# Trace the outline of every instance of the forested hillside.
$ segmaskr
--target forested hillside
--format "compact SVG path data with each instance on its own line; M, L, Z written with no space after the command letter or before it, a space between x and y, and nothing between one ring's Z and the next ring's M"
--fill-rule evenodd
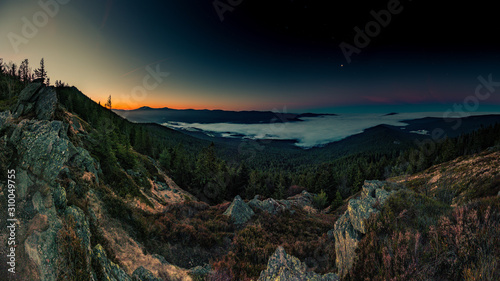
M343 141L335 153L332 146L311 150L281 148L279 143L260 142L252 157L240 157L238 146L198 139L156 124L133 124L110 111L111 103L103 107L91 100L77 89L58 82L57 87L46 86L43 79L36 80L4 70L0 75L0 153L0 169L16 171L18 232L18 275L8 280L211 280L339 280L366 280L416 279L433 280L495 280L498 274L499 173L498 169L500 128L498 124L480 128L474 132L440 140L427 139L425 148L407 142L398 149L382 148L391 140L388 126L369 130L369 141L360 134L346 140L365 148L359 150ZM7 209L7 193L1 192L0 207ZM0 270L6 270L7 256L2 253ZM0 241L7 243L8 235L2 230ZM376 139L377 132L384 132L386 138ZM320 151L328 155L323 158L316 157Z
M60 103L66 110L77 115L83 120L95 128L93 142L86 144L95 156L102 161L108 161L106 176L118 182L122 181L117 173L117 162L124 169L133 169L136 165L137 160L131 149L148 156L160 163L180 186L206 201L215 203L230 199L239 194L249 199L258 194L280 199L285 197L290 186L299 186L317 194L323 189L331 200L337 198L337 191L345 198L359 191L365 178L378 179L421 171L431 166L460 156L473 154L499 143L500 125L479 128L472 133L432 141L429 136L412 135L403 139L389 128L382 125L370 129L363 133L323 147L304 150L280 142L264 141L217 141L213 142L192 137L156 124L142 124L132 123L115 114L108 108L92 101L76 88L67 86L57 80L56 89ZM10 68L4 65L2 76L2 108L7 109L16 102L16 94L35 76L26 69L24 60L19 70L11 63ZM415 143L425 143L426 139L431 142L432 149L422 146L418 147ZM421 121L411 121L411 125L429 123L428 118ZM124 188L123 195L129 192L128 188ZM466 124L471 131L471 122Z

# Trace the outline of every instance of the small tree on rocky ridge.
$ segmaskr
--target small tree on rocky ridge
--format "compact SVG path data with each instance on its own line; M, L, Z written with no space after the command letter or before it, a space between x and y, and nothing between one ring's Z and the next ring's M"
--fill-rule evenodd
M38 79L42 79L42 84L43 82L44 84L47 77L47 73L44 62L44 58L42 58L40 62L40 68L39 68L35 70L35 74Z

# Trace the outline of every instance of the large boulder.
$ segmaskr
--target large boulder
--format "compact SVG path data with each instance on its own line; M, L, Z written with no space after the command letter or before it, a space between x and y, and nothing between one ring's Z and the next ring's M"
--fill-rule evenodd
M360 198L356 199L351 199L348 204L348 207L344 214L336 221L333 231L329 231L329 236L333 236L335 240L336 259L336 263L340 276L344 276L350 269L354 263L355 253L358 243L366 233L367 229L366 220L373 214L379 212L373 205L378 204L382 205L388 198L392 192L393 186L387 182L377 181L365 181L362 189Z
M321 275L311 271L308 271L306 265L297 258L286 253L283 247L279 246L274 253L269 259L267 269L261 272L258 281L335 281L340 280L336 274L332 273Z
M293 212L292 207L293 206L297 208L301 209L308 213L317 213L318 211L314 206L313 201L316 194L312 193L310 193L304 190L301 193L283 200L279 200L279 202L286 206L287 208Z
M32 83L20 92L18 101L15 107L14 113L14 117L27 116L32 116L39 120L50 120L53 118L57 103L57 95L53 87L45 87L40 83Z
M247 222L254 214L253 210L243 201L239 195L237 195L234 199L230 206L228 208L223 214L231 218L235 225L241 225Z
M335 227L333 231L333 235L335 242L336 259L336 263L338 270L339 276L344 276L353 264L355 256L356 256L355 251L357 247L358 243L361 239L362 235L359 231L355 230L353 226L350 222L349 215L344 213L337 221L335 224Z
M293 205L294 205L300 208L303 208L308 206L311 207L313 206L313 200L316 194L310 193L304 190L301 193L291 197L287 198L286 200Z
M258 196L255 196L255 198L249 201L248 205L254 209L258 209L269 213L274 215L287 209L287 206L281 202L277 201L272 198L269 198L265 200L259 200Z
M278 213L286 211L295 212L294 207L303 210L308 213L315 213L319 212L317 211L313 204L313 200L316 195L308 192L304 190L299 194L289 197L286 199L277 200L270 198L264 200L260 200L258 195L248 202L248 205L254 209L254 210L258 209L269 213L275 215Z

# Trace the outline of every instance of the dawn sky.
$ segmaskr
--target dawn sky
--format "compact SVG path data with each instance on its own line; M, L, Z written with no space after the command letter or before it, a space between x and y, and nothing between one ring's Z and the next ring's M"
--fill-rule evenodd
M111 94L115 108L137 108L143 106L179 108L245 110L313 111L333 112L352 109L377 108L386 111L445 110L455 103L463 103L467 97L473 95L479 83L478 75L500 82L500 46L498 38L500 27L493 2L475 1L468 6L457 2L437 5L429 1L378 1L326 4L331 1L279 0L273 1L235 0L184 1L45 0L39 1L17 0L1 0L0 5L0 58L18 64L27 57L31 67L38 67L40 58L44 57L51 82L61 80L78 88L94 100L104 103ZM481 109L494 112L500 104L500 88L490 96L480 101ZM348 62L340 46L343 42L352 47ZM356 26L362 34L370 33L369 42L360 39ZM378 16L381 23L369 25Z

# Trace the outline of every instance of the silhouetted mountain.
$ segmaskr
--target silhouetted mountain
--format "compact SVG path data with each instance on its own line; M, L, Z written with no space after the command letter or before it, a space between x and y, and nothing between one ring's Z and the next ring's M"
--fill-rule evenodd
M304 121L299 118L326 116L336 114L326 114L304 113L300 114L292 113L285 113L266 111L235 111L213 110L203 110L185 109L181 110L168 108L153 108L145 106L134 110L121 110L117 109L113 111L119 115L133 122L148 123L164 123L169 122L202 123L232 123L245 124L268 123L274 123L291 122Z

